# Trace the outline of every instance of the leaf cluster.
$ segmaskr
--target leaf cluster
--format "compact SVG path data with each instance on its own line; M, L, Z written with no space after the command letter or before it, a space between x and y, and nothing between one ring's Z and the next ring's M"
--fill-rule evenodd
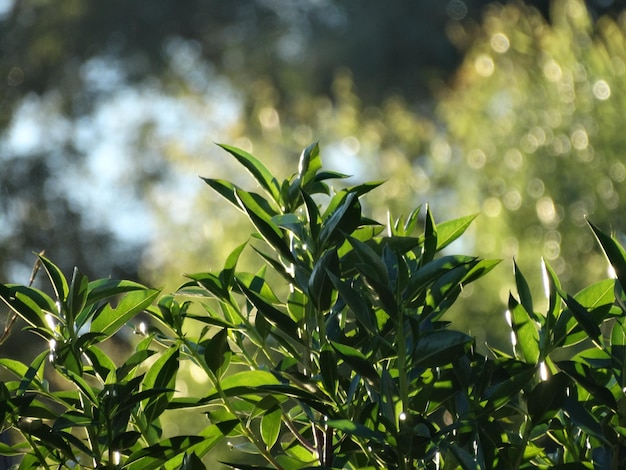
M50 345L29 364L0 357L0 365L16 378L0 384L0 416L3 430L19 434L22 440L0 446L0 454L22 457L18 467L205 468L202 460L219 442L227 441L237 452L227 466L256 469L239 460L244 453L258 457L256 464L280 469L319 468L478 469L556 468L620 468L624 459L626 330L625 315L626 252L609 236L590 224L618 277L594 284L572 297L564 292L551 266L544 264L548 309L537 313L529 284L516 266L517 295L510 294L507 316L511 330L512 350L479 352L472 336L454 329L445 317L465 286L486 274L499 262L450 253L450 246L472 223L474 215L437 224L429 207L418 207L407 216L379 223L363 214L361 199L382 183L375 182L335 189L329 183L346 175L324 171L317 144L311 144L300 155L298 171L280 183L258 158L232 146L221 146L251 173L261 192L248 191L226 180L203 178L206 183L248 218L255 230L250 240L233 250L220 271L189 274L176 293L167 295L133 282L105 279L90 281L76 269L69 281L49 259L39 256L54 290L52 297L33 287L0 284L0 298ZM204 429L195 435L167 436L161 424L165 411L192 409L206 419ZM106 355L101 344L133 323L139 339L132 354L119 365ZM175 393L182 360L191 363L207 377L208 389L185 394ZM257 272L240 271L236 265L248 248L264 262ZM68 387L58 390L50 386L46 373L63 377Z

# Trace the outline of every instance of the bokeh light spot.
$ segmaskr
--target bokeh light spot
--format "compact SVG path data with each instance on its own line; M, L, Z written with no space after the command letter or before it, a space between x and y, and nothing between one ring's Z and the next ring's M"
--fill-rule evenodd
M496 52L500 53L504 53L509 50L510 44L509 39L505 34L501 33L495 33L491 38L490 42L492 49Z
M499 199L495 197L490 197L485 200L483 204L483 211L487 217L496 217L500 214L502 207L501 203Z
M539 199L536 204L536 211L539 218L542 223L546 225L552 224L555 220L557 215L555 206L553 201L550 197L544 196Z
M599 80L594 83L592 90L595 97L600 100L606 100L610 97L611 93L610 87L606 81L602 80Z
M451 0L448 4L446 8L447 13L449 17L453 20L458 21L464 19L467 14L468 10L466 5L463 1L459 0Z
M550 59L543 67L543 72L546 79L552 82L558 82L562 76L562 72L561 68L558 63Z
M484 77L489 77L494 73L495 67L493 60L489 55L485 54L481 54L474 60L474 66L478 74Z
M467 162L470 167L474 169L478 169L482 168L485 164L487 159L485 153L480 149L473 149L468 153L467 158Z
M572 133L571 138L572 145L575 149L580 150L587 148L588 144L588 135L584 129L578 129Z

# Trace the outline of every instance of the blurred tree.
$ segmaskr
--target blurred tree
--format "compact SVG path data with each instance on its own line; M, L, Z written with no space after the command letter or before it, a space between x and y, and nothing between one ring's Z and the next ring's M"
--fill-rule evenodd
M134 276L143 250L150 244L145 271L162 274L164 262L177 273L187 270L178 250L167 245L172 237L190 254L206 245L206 233L219 234L219 225L239 222L221 220L219 209L209 208L204 220L191 232L184 221L194 214L187 203L191 193L208 205L201 186L187 184L190 173L214 175L224 157L209 141L228 141L250 146L262 156L276 159L275 168L298 156L284 153L319 138L324 152L347 172L367 177L393 177L397 184L386 194L402 212L405 198L421 197L435 190L427 199L461 213L448 189L456 175L440 175L456 152L427 116L432 106L431 89L441 89L480 29L478 21L486 0L400 1L381 7L373 0L363 2L248 0L238 2L148 1L23 0L4 3L0 15L0 88L0 159L7 170L0 175L0 278L25 281L33 261L30 252L44 248L67 272L76 264L88 273ZM222 248L215 244L190 261L207 260L220 255ZM618 2L589 2L593 11L618 10ZM152 217L153 206L159 207L162 219ZM546 0L533 2L545 10Z
M623 157L626 137L620 124L622 111L626 103L626 17L624 13L613 18L605 16L594 22L580 0L557 0L552 3L550 23L534 10L519 4L490 6L479 29L475 29L476 39L458 72L452 86L440 100L439 115L446 126L446 135L451 147L449 168L456 174L455 192L464 196L460 201L469 211L480 210L485 214L476 224L476 248L480 254L508 258L514 257L532 280L540 281L539 254L550 264L571 292L606 275L607 263L595 247L592 233L585 224L587 217L596 224L620 232L626 230L626 170ZM500 284L501 297L506 298L508 286ZM468 31L455 31L453 35L463 36ZM494 298L482 292L480 298Z

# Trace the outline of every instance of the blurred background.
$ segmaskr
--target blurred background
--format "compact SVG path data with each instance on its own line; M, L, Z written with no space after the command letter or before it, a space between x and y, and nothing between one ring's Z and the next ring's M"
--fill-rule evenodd
M368 198L367 212L384 222L388 207L396 217L428 202L438 222L480 212L471 230L453 249L458 252L505 260L487 278L467 290L452 314L456 326L496 345L507 340L503 313L513 278L514 258L541 299L541 258L551 263L569 293L606 277L606 264L584 219L620 236L626 223L626 120L626 14L622 0L574 0L490 2L481 0L410 0L345 2L334 0L241 0L236 2L203 0L0 0L0 282L28 283L36 252L42 250L69 275L74 265L90 277L127 277L171 290L183 282L182 273L219 269L230 250L248 238L244 217L213 193L197 176L227 178L250 189L253 180L215 142L233 144L252 152L281 178L296 171L300 149L317 140L326 166L354 175L348 183L384 179L389 181Z

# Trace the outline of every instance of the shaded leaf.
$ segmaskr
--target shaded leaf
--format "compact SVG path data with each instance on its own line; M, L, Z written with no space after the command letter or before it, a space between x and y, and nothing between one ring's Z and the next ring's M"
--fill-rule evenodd
M422 367L436 367L451 363L459 357L464 354L473 342L473 338L459 331L441 329L428 331L422 334L419 338L413 356L415 359L415 365Z

